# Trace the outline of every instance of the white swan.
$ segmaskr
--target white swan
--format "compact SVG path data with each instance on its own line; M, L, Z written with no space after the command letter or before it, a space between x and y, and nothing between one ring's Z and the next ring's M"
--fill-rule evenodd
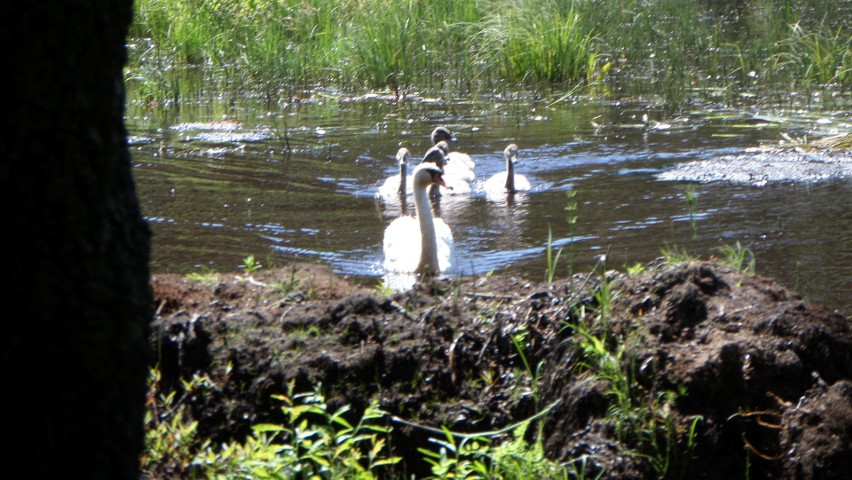
M473 171L469 169L461 162L457 159L452 161L448 159L450 153L459 153L457 152L448 152L448 146L447 142L442 140L437 143L434 148L440 149L444 156L444 167L443 165L444 174L443 178L446 186L440 188L442 194L467 194L471 192L471 182L473 182L475 175Z
M403 197L412 191L412 177L407 175L407 166L410 159L410 152L407 148L403 147L397 151L396 157L399 167L399 173L388 177L378 188L378 194L382 197L388 199Z
M516 160L518 148L516 144L510 144L504 151L504 155L506 163L506 170L492 176L484 183L483 187L487 194L492 195L521 192L531 190L531 184L527 178L523 175L514 173L514 164Z
M443 172L446 166L446 158L442 149L436 146L432 146L426 153L421 161L421 164L434 164L442 173L442 184L433 183L428 189L429 196L438 197L445 193L451 193L455 187L448 184Z
M464 179L469 182L473 181L475 177L475 163L472 158L468 154L455 151L449 153L449 142L455 141L455 138L447 128L443 127L437 127L432 131L431 138L433 145L437 146L441 141L446 142L445 156L447 157L447 165L453 165L452 168L464 173ZM447 171L447 176L451 173Z
M422 163L412 172L414 201L417 217L401 216L395 220L386 228L383 242L385 270L389 273L411 273L426 276L432 276L451 268L453 240L450 228L442 219L433 216L428 195L428 187L433 184L443 185L442 172L439 166L433 163Z

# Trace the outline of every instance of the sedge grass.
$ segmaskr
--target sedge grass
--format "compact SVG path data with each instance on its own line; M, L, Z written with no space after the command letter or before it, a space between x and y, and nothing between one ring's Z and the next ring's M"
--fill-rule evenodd
M672 100L699 91L735 93L741 89L775 85L850 84L852 63L848 16L842 0L744 1L733 18L713 2L670 0L639 2L632 0L581 1L577 0L458 0L451 2L436 0L216 0L139 0L129 35L128 93L161 103L199 97L196 89L237 89L263 92L270 96L327 86L355 93L376 89L406 89L463 92L485 88L516 89L552 89L587 85L596 92L621 91L599 87L607 83L635 94L663 94ZM219 71L195 81L184 79L208 68Z

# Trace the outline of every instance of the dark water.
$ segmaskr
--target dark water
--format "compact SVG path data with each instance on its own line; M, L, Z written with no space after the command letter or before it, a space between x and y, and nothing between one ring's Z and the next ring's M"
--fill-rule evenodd
M608 265L614 268L655 260L664 247L676 246L702 258L719 254L719 247L740 243L754 252L758 271L802 292L810 300L852 314L852 180L849 176L814 182L775 181L762 184L662 182L656 175L684 162L716 159L789 136L810 138L851 131L848 104L814 107L788 101L788 105L668 112L644 102L561 102L551 106L527 101L492 98L475 101L416 101L397 106L377 99L343 102L328 100L296 106L253 104L181 111L181 116L164 116L131 107L127 119L139 196L154 233L152 271L189 273L203 267L225 272L238 268L250 253L266 265L296 260L326 262L339 272L362 278L381 278L383 229L399 214L399 206L376 199L376 184L397 171L394 156L399 146L407 146L417 158L430 146L428 136L433 127L442 123L458 135L453 148L470 154L475 161L478 181L504 169L502 150L512 141L521 147L517 171L529 177L534 190L511 199L490 200L481 190L466 196L444 196L440 212L454 233L457 270L450 275L507 271L539 281L545 279L545 250L550 226L556 248L574 244L574 271L591 267L599 254L609 252ZM568 191L576 191L578 222L570 236L565 211ZM684 197L691 184L698 201L692 214ZM567 275L567 251L561 256L558 277Z

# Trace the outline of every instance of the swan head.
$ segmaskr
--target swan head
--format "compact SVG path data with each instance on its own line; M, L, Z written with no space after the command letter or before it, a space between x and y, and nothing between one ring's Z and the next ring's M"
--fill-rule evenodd
M408 163L411 155L409 150L405 147L401 147L398 151L396 155L397 160L400 165Z
M434 144L436 145L434 146L441 150L444 156L446 157L449 153L449 145L446 140L442 140Z
M424 156L420 164L427 163L431 163L437 165L438 168L442 170L446 160L445 155L440 147L435 146L429 149Z
M432 143L435 144L443 140L443 141L450 142L455 141L455 138L452 134L447 128L443 127L438 127L433 130L431 135Z
M518 145L514 144L509 144L504 151L504 155L507 161L511 161L514 164L517 160Z
M416 187L417 186L427 187L433 184L441 185L447 187L443 178L443 169L436 164L429 162L424 162L416 167L413 174L413 181Z

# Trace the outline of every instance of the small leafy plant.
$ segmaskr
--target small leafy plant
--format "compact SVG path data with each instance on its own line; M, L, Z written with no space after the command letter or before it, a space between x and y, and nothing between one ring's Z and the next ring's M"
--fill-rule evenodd
M254 255L249 255L243 259L242 267L245 271L245 272L250 274L255 272L262 268L262 264L261 264L256 260Z
M197 461L205 467L208 476L224 478L342 478L371 479L380 478L382 470L399 462L400 458L387 455L385 451L385 438L391 430L384 425L387 414L374 402L367 407L357 424L353 425L345 418L351 413L348 405L334 411L330 410L318 388L310 393L294 394L294 383L288 386L288 394L272 396L281 403L286 420L281 424L262 424L253 426L253 435L243 444L225 444L219 449L208 449Z

